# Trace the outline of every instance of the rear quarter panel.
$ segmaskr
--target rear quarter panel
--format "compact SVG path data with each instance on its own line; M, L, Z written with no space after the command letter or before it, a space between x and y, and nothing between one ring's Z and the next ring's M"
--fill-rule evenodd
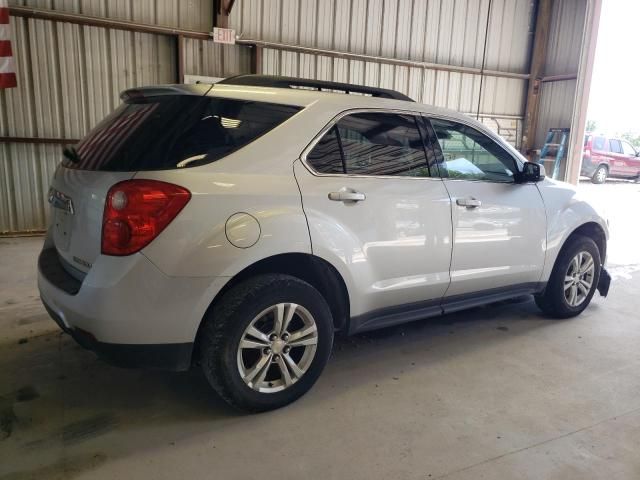
M259 173L234 171L224 166L235 161L231 156L205 170L193 169L187 171L161 172L140 174L137 178L151 178L184 186L192 192L192 198L185 208L167 228L143 252L161 271L170 276L203 277L230 277L257 261L276 254L292 252L311 253L311 248L306 221L301 204L300 194L291 170L294 157L289 163L289 169ZM246 213L254 217L259 223L259 237L255 244L246 248L235 247L228 239L225 226L228 219L236 213Z

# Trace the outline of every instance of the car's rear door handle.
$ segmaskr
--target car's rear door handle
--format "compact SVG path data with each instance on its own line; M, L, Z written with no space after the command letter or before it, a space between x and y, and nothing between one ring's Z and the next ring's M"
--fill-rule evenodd
M467 197L465 198L458 198L456 201L457 205L469 208L476 208L481 206L481 201L472 197Z
M333 201L352 202L365 201L366 197L364 193L350 190L342 190L335 192L331 192L328 194L328 198Z

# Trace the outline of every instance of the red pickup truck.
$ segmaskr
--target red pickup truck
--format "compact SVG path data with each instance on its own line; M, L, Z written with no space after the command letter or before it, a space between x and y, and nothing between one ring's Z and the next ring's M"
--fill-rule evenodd
M640 152L628 142L622 139L612 138L602 135L587 133L585 137L581 175L590 177L593 183L599 184L604 183L607 177L633 179L640 180Z

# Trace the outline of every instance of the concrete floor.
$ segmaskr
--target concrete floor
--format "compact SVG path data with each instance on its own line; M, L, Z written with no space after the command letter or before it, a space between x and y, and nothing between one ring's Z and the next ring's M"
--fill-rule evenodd
M542 318L530 297L339 341L327 369L312 391L290 407L266 414L245 416L228 409L211 391L200 373L177 374L123 370L107 366L60 334L39 303L34 281L35 261L42 238L0 239L0 479L89 478L93 479L144 478L162 479L193 478L451 479L508 478L535 479L640 478L640 298L640 252L636 206L640 204L640 186L632 184L581 185L580 189L609 212L613 236L608 264L615 279L608 299L597 298L581 317L563 322Z

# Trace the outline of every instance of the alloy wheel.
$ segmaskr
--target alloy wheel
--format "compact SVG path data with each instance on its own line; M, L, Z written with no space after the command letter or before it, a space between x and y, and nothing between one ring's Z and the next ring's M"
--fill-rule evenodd
M587 299L592 287L595 275L595 264L592 255L586 251L581 251L575 255L569 264L564 281L564 292L565 298L569 306L576 307L580 305Z
M293 303L279 303L260 312L249 324L243 333L237 351L237 359L238 371L245 384L254 390L263 393L275 393L286 389L297 382L307 372L311 365L316 352L318 341L318 333L315 320L308 310L301 306Z

